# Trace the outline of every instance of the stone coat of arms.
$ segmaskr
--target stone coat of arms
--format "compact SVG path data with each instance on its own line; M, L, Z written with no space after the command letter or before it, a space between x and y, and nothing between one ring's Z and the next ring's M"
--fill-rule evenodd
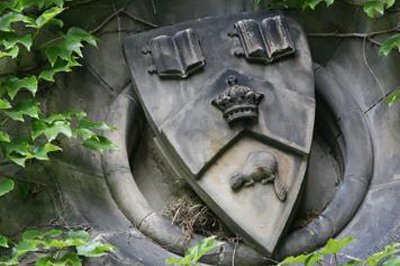
M156 134L155 142L164 159L179 177L185 178L194 190L231 229L241 234L247 242L264 254L271 255L289 222L301 189L307 165L313 131L315 110L313 69L307 42L300 26L290 18L277 14L254 13L250 16L246 14L206 19L164 27L135 35L127 39L124 46L136 92L140 99L148 120Z

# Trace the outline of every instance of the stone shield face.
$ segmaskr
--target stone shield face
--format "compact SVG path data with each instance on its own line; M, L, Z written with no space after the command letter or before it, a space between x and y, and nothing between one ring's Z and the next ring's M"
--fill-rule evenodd
M124 43L125 53L132 75L134 87L156 136L155 140L165 160L179 177L185 178L196 192L216 214L234 231L243 236L246 241L268 256L272 254L289 221L300 192L306 169L313 131L315 110L313 69L310 54L305 36L300 26L291 18L278 13L254 12L222 17L206 18L165 27L131 36Z

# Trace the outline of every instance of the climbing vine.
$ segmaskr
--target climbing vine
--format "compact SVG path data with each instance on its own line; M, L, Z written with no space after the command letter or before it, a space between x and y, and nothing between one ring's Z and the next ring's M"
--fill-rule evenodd
M59 17L68 7L68 0L1 0L0 5L0 64L18 66L6 73L0 74L0 167L9 164L13 164L19 167L25 167L31 160L49 160L49 154L62 151L57 141L61 136L79 139L86 148L102 152L107 149L115 149L113 143L101 134L106 130L115 130L112 126L105 123L90 120L85 112L80 110L72 110L60 113L45 114L41 107L37 94L51 89L57 74L69 72L81 65L79 60L83 57L82 49L85 45L96 46L96 38L90 33L78 27L65 28L64 23ZM0 248L8 250L10 254L0 259L0 265L16 265L28 255L36 254L36 265L81 265L80 256L90 257L103 255L114 250L111 246L91 240L87 232L83 231L72 231L66 232L54 229L46 232L34 231L26 231L19 242L14 242L10 239L0 235ZM0 198L14 189L14 183L13 178L3 174L0 168ZM26 58L33 58L32 63L27 67L22 66Z
M99 151L116 148L113 143L98 132L105 130L113 130L113 127L101 122L96 122L89 119L84 111L73 110L61 113L54 113L47 116L42 112L39 101L36 96L38 91L51 89L51 85L55 80L55 76L60 73L70 72L74 68L80 66L79 60L82 56L82 49L85 44L96 46L96 38L83 29L75 27L64 29L64 22L57 17L68 8L63 5L69 1L59 0L2 0L0 4L0 60L6 63L12 60L17 66L29 53L34 56L37 62L29 69L18 69L14 71L0 76L0 146L2 153L0 157L2 165L8 162L24 167L30 160L49 160L48 154L63 150L57 143L57 138L61 135L70 138L80 138L85 147ZM0 181L0 196L13 189L13 180L3 177ZM19 130L17 135L10 133L12 128L21 128L25 130Z

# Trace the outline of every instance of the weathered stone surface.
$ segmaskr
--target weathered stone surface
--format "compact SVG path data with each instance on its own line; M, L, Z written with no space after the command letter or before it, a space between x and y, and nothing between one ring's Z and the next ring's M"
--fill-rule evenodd
M398 185L398 168L399 154L396 149L400 142L399 131L399 105L389 108L383 100L386 95L399 87L399 61L396 55L387 58L379 57L375 46L356 38L325 38L309 36L313 60L326 67L337 82L351 94L358 105L357 109L365 113L373 144L374 171L370 190L356 215L339 236L351 235L358 238L358 242L347 249L345 254L362 257L388 243L399 240L398 221L400 216ZM50 223L54 219L61 221L57 209L65 205L64 220L69 226L89 224L94 235L101 235L119 248L118 256L105 259L104 265L164 265L164 259L172 254L137 231L120 211L111 196L105 182L99 155L88 152L77 143L62 143L66 153L54 164L47 165L44 171L37 169L29 173L29 181L35 184L44 184L45 189L41 190L28 212L22 207L23 201L16 208L14 199L2 198L0 206L8 209L7 205L32 215L25 217L9 217L15 226L8 228L10 234L25 226ZM74 74L68 75L53 92L49 100L49 110L63 110L71 108L84 108L94 119L104 119L112 100L123 90L128 80L128 71L122 56L120 40L126 35L151 28L120 13L98 32L100 49L90 48L85 51L86 59L85 68ZM129 2L127 9L129 13L156 24L165 25L200 17L248 11L254 8L250 1L175 1L97 1L77 7L71 15L71 22L78 23L92 29L98 26L98 21L105 19ZM321 10L316 13L299 14L298 19L307 32L366 32L389 28L398 21L399 14L395 13L386 20L382 19L367 23L361 11L357 12L349 5L338 3L328 10ZM324 194L334 195L337 175L323 176L316 167L318 178L314 178L316 186L306 185L305 200L311 209L321 203L328 203L331 197L321 201L319 194L311 191L317 187ZM168 175L167 171L159 171L157 162L153 164L155 170L149 175L144 169L147 162L142 162L141 169L133 173L140 189L151 203L150 195L156 191L158 182L146 180L155 175ZM166 191L152 202L154 210L161 211L164 198L168 198L170 193ZM145 150L136 152L133 167L138 166L142 158L155 158ZM53 185L56 180L62 200L55 203L50 201L52 193L57 191ZM343 107L343 112L335 115L339 118L348 112L354 110L354 106ZM33 218L44 209L48 210L38 221ZM221 257L230 257L225 261L231 262L232 253L226 252ZM169 183L165 182L159 189L168 189ZM327 154L330 148L326 148L323 154ZM3 219L0 224L4 224L7 219ZM2 211L0 217L6 217ZM236 252L241 253L241 246Z

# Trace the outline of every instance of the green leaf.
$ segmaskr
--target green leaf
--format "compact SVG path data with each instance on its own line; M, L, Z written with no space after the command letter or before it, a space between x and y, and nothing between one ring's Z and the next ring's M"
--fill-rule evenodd
M18 55L20 50L18 46L15 46L9 49L3 50L1 51L0 49L0 59L3 58L8 57L12 57L10 58L15 59Z
M20 10L21 9L23 9L28 8L32 6L35 6L41 9L45 7L49 7L55 5L62 7L64 3L65 0L18 0Z
M81 240L86 242L90 240L90 234L87 232L83 230L80 230L76 231L71 231L67 232L65 237L66 237L67 240Z
M10 32L0 32L0 42L4 47L5 51L12 48L18 44L19 44L23 45L29 52L32 45L32 36L29 34L21 35L16 33Z
M400 247L400 243L396 243L391 245L386 246L384 250L371 255L366 259L366 263L370 266L375 266L385 258L399 251Z
M349 244L355 240L351 237L346 237L344 238L339 240L337 239L329 239L327 243L324 248L319 252L324 255L332 254L336 254Z
M387 261L386 261L381 265L385 266L399 266L400 264L400 256L398 255L390 257Z
M88 148L94 150L101 152L103 152L106 150L114 150L117 148L110 140L103 136L97 135L92 137L91 137L83 142L83 145Z
M181 258L170 257L166 259L166 264L169 265L184 265L182 261L184 260Z
M400 99L400 89L397 89L388 96L387 97L385 100L385 101L389 106L390 107L394 104L398 102Z
M22 238L24 240L28 240L43 239L43 233L37 230L28 230L23 233Z
M385 6L384 1L380 0L375 0L371 1L366 2L363 7L365 13L370 17L374 18L375 17L382 16L384 13Z
M35 266L53 266L53 262L52 262L53 260L51 256L46 256L44 257L38 258L35 263Z
M7 115L7 116L14 120L24 122L24 115L34 118L38 119L40 111L39 107L39 103L35 100L34 99L30 99L28 100L24 100L17 103L12 109L3 112Z
M74 59L76 58L70 58L70 61L57 60L57 56L56 55L54 65L51 69L45 70L39 74L39 79L45 80L50 82L54 82L54 76L59 73L66 72L71 72L73 67L80 66L80 64Z
M7 133L0 131L0 142L9 143L10 143L10 137Z
M36 77L32 76L20 79L17 78L13 76L6 79L6 80L1 83L1 86L5 88L8 93L9 97L13 100L20 90L25 89L29 91L34 97L36 93L38 88L38 82Z
M392 50L397 49L399 52L400 50L400 33L399 33L390 37L383 42L380 47L379 52L384 55L387 56L389 55Z
M77 251L80 256L89 257L100 257L105 255L109 253L114 251L114 247L108 244L104 244L99 242L92 242L87 245L83 246L79 246L77 249Z
M41 29L42 28L46 25L50 23L54 20L54 18L64 11L65 9L61 7L57 6L45 10L38 18L37 18L35 22L29 25L29 26L37 29ZM58 23L57 21L56 25L60 25L59 21Z
M4 257L0 258L0 265L3 266L11 266L18 265L19 263L18 259L18 255L14 254L11 258Z
M78 119L82 119L86 117L87 117L87 113L81 110L70 110L66 112L65 111L64 115L69 118L71 119L74 118Z
M49 160L48 154L52 152L61 151L63 150L58 146L51 143L47 143L45 144L35 148L32 153L32 158L39 160Z
M44 236L47 238L52 238L60 236L63 234L63 231L59 229L51 229L51 230L44 232Z
M7 248L9 247L8 242L8 240L5 236L1 235L0 236L0 247Z
M5 143L2 145L3 151L4 154L7 159L23 167L25 166L25 162L31 157L31 153L30 152L31 146L28 142L19 140L18 141L14 141L10 143Z
M21 255L25 254L29 252L36 251L37 249L38 244L40 244L41 243L35 240L23 240L21 241L15 245L14 249L16 254Z
M93 137L96 137L97 134L94 132L88 129L82 128L77 128L73 130L73 132L74 136L79 137L81 137L84 141L89 139Z
M326 4L326 8L327 7L331 6L334 2L336 0L305 0L303 4L303 9L305 9L309 8L313 10L315 10L315 9L319 4L324 2Z
M297 256L292 256L285 258L282 262L277 265L279 266L295 264L305 264L307 260L309 257L309 255L302 254Z
M5 179L0 180L0 197L3 196L8 193L14 189L15 184L13 180L9 178L5 178Z
M14 30L12 27L13 23L22 22L27 23L31 23L33 20L27 16L23 15L22 13L14 12L9 12L5 14L2 14L0 17L0 31L7 32L13 32Z
M59 41L48 47L44 51L44 52L50 63L53 67L56 66L56 61L60 60L68 62L68 66L72 67L77 63L74 57L76 55L82 58L82 51L81 51L84 42L94 46L96 45L96 40L94 36L87 32L79 28L72 27L68 31L66 35L62 36ZM50 75L46 72L46 76Z
M193 262L197 262L208 252L216 248L221 244L217 241L215 236L214 236L203 239L202 241L201 241L196 245L190 248L185 255L185 257L189 257Z
M65 265L70 266L81 266L82 264L82 263L77 253L73 252L69 252L71 253L68 253L60 259L60 262L65 262Z
M87 119L80 119L77 126L78 128L91 129L108 130L115 130L115 128L103 122L97 122Z
M65 121L54 121L54 122L50 124L45 122L41 120L33 120L32 123L32 139L34 140L36 139L43 134L44 134L49 142L53 141L55 139L61 134L62 134L70 138L73 134L72 135L72 130L69 122Z
M12 108L12 107L9 101L8 101L4 99L0 98L0 111L1 109L5 110L3 109L8 109Z

